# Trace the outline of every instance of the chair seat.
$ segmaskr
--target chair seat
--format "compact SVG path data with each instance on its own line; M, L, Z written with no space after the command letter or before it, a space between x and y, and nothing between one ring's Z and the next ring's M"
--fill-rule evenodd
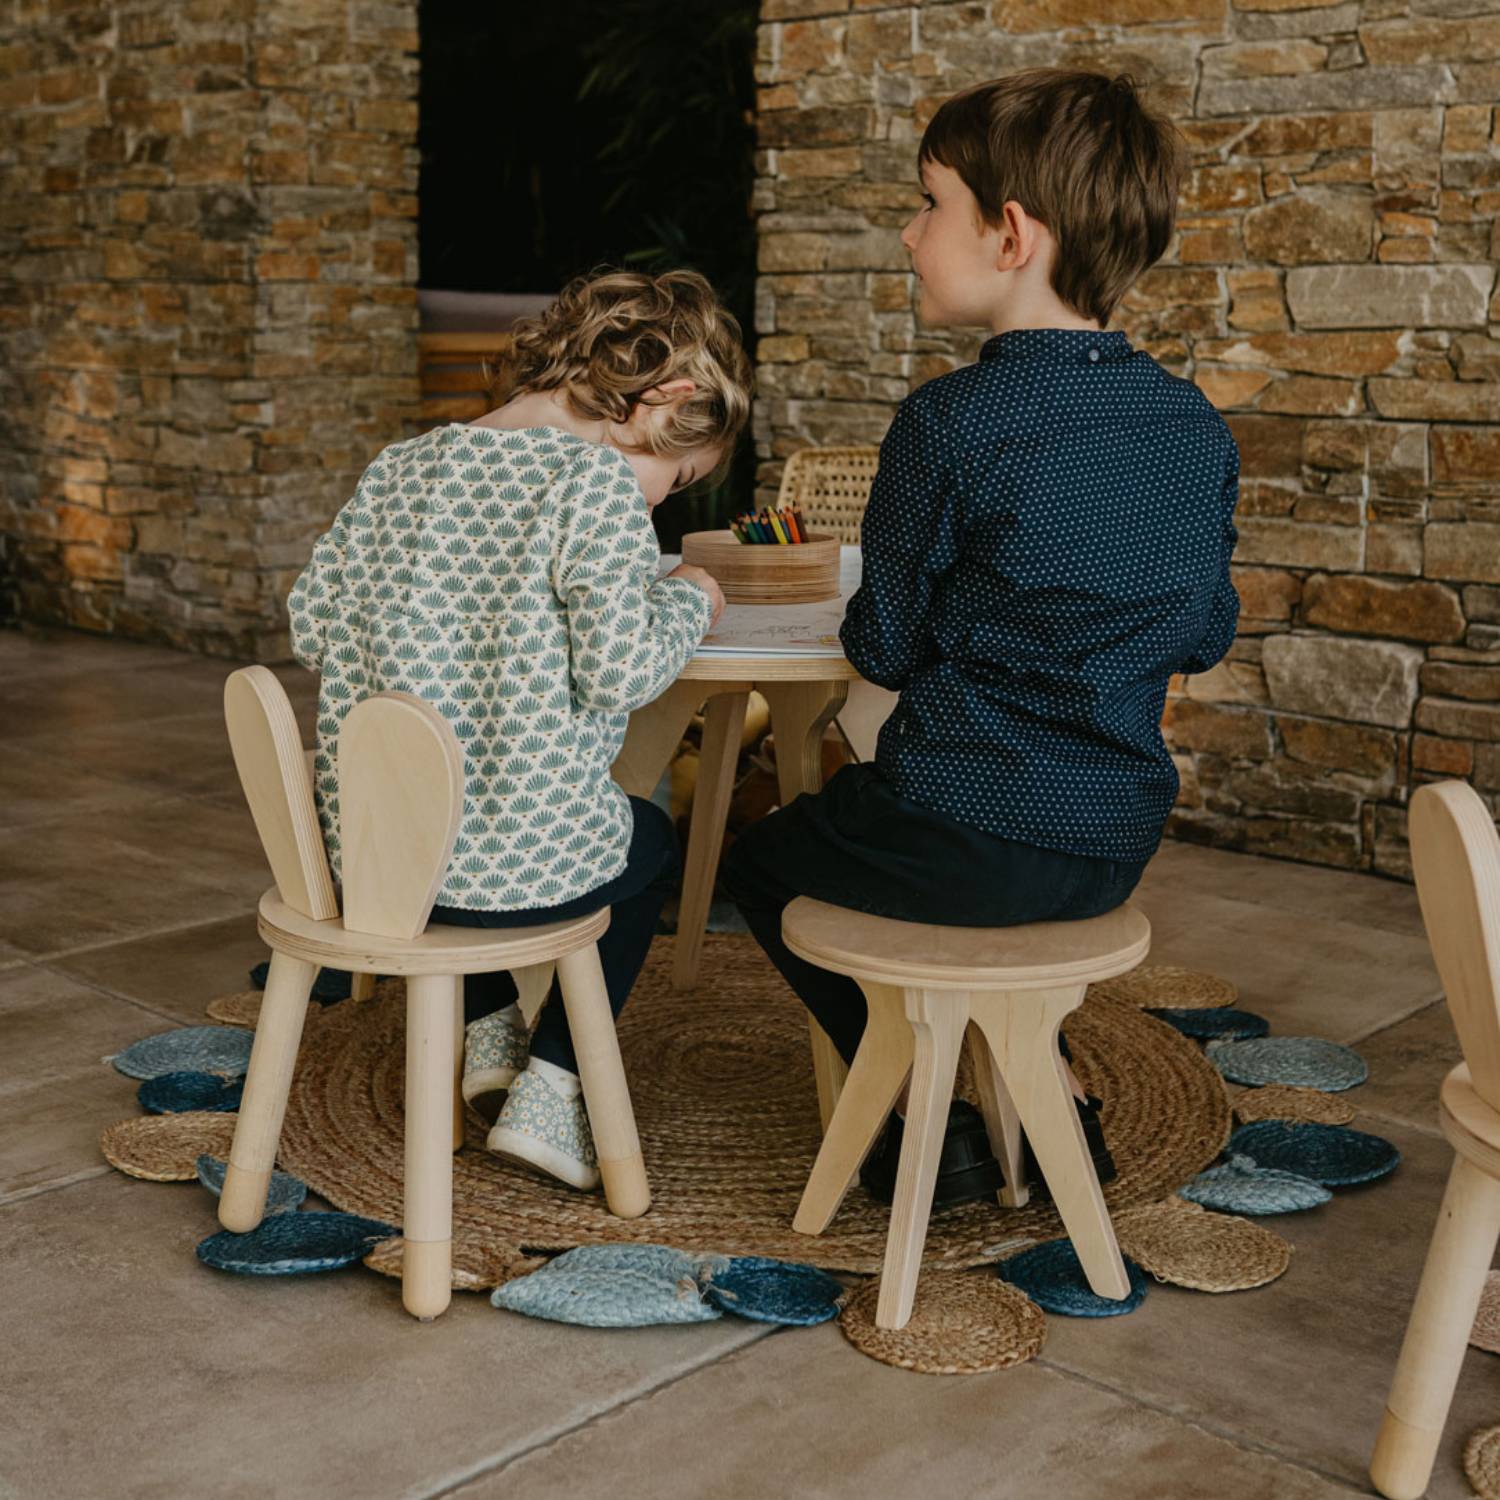
M516 969L551 961L596 942L609 926L609 908L574 919L527 927L500 929L431 925L414 939L404 940L346 930L341 919L315 921L287 905L274 885L260 899L257 931L274 950L345 972L397 975L464 974Z
M987 928L930 925L875 916L800 897L785 908L782 925L783 938L794 953L822 968L857 978L935 989L1042 989L1095 982L1130 970L1142 961L1150 947L1150 925L1143 912L1130 901L1098 918Z
M1449 1072L1441 1085L1439 1116L1443 1132L1455 1150L1493 1177L1500 1179L1500 1111L1481 1098L1474 1085L1468 1064L1460 1063Z

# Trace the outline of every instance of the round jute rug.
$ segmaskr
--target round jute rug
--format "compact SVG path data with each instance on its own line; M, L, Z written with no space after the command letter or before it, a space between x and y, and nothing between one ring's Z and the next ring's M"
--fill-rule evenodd
M581 1193L493 1158L483 1150L484 1126L471 1116L467 1146L454 1159L454 1232L505 1257L608 1241L655 1243L732 1255L767 1255L858 1273L876 1272L883 1259L890 1212L856 1184L829 1229L818 1238L795 1234L790 1225L821 1139L804 1011L748 935L708 934L697 990L677 993L670 986L673 939L658 938L618 1029L653 1195L652 1210L633 1222L610 1216L601 1195ZM280 1164L339 1209L400 1224L402 1207L404 1027L402 983L384 981L372 1001L310 1008L278 1155ZM1113 1209L1159 1200L1191 1179L1220 1153L1229 1135L1230 1109L1220 1077L1195 1044L1131 1003L1091 996L1064 1027L1080 1079L1104 1104L1104 1125L1120 1175L1104 1192ZM924 1262L935 1267L968 1268L1063 1231L1050 1203L1005 1210L989 1200L933 1214Z

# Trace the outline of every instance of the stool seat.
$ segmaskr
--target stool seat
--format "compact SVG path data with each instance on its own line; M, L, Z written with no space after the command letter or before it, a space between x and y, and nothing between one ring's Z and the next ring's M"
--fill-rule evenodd
M783 938L794 953L819 967L856 978L870 977L897 984L917 984L930 989L1002 988L1009 991L1092 983L1133 969L1144 959L1150 947L1150 925L1142 911L1130 902L1096 918L992 928L955 927L911 922L871 915L800 897L785 908L782 926Z
M445 926L434 922L415 938L404 939L346 930L340 917L317 921L283 902L278 887L272 886L262 895L258 911L258 932L267 945L290 956L344 972L401 975L447 974L458 975L516 969L547 962L595 943L609 926L610 908L565 921L506 929Z

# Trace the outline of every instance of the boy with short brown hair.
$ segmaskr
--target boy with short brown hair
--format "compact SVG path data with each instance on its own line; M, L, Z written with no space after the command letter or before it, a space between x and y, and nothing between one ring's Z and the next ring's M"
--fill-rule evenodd
M927 128L918 154L924 204L901 235L919 282L922 324L989 328L979 361L920 386L901 406L886 437L863 526L864 577L840 633L846 654L864 677L901 694L880 735L875 763L843 768L818 796L804 797L741 834L726 863L725 882L757 939L846 1059L852 1059L865 1024L864 998L853 981L798 960L780 940L780 912L797 895L910 921L986 927L1095 917L1125 901L1158 845L1179 781L1159 728L1170 675L1209 670L1233 643L1239 603L1230 578L1239 455L1226 425L1202 393L1104 326L1131 284L1167 249L1183 157L1174 127L1145 109L1130 78L1042 68L983 83L946 101ZM998 1173L973 1110L955 1105L934 1201L953 1203L994 1191ZM864 1169L867 1187L888 1196L900 1147L897 1121ZM1095 1101L1076 1092L1101 1177L1112 1175Z

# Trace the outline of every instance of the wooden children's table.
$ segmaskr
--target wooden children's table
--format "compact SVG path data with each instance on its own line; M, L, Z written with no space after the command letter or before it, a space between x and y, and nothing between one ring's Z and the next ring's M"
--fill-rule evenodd
M649 799L676 750L691 719L706 702L699 768L691 815L673 975L676 988L691 988L695 982L741 744L742 729L751 690L759 691L768 703L775 741L780 803L785 806L801 793L820 790L822 777L822 743L825 727L842 708L857 672L843 656L728 656L715 654L693 657L671 689L632 715L623 746L612 773L626 792ZM820 1108L826 1126L846 1069L823 1030L812 1022L813 1056Z

